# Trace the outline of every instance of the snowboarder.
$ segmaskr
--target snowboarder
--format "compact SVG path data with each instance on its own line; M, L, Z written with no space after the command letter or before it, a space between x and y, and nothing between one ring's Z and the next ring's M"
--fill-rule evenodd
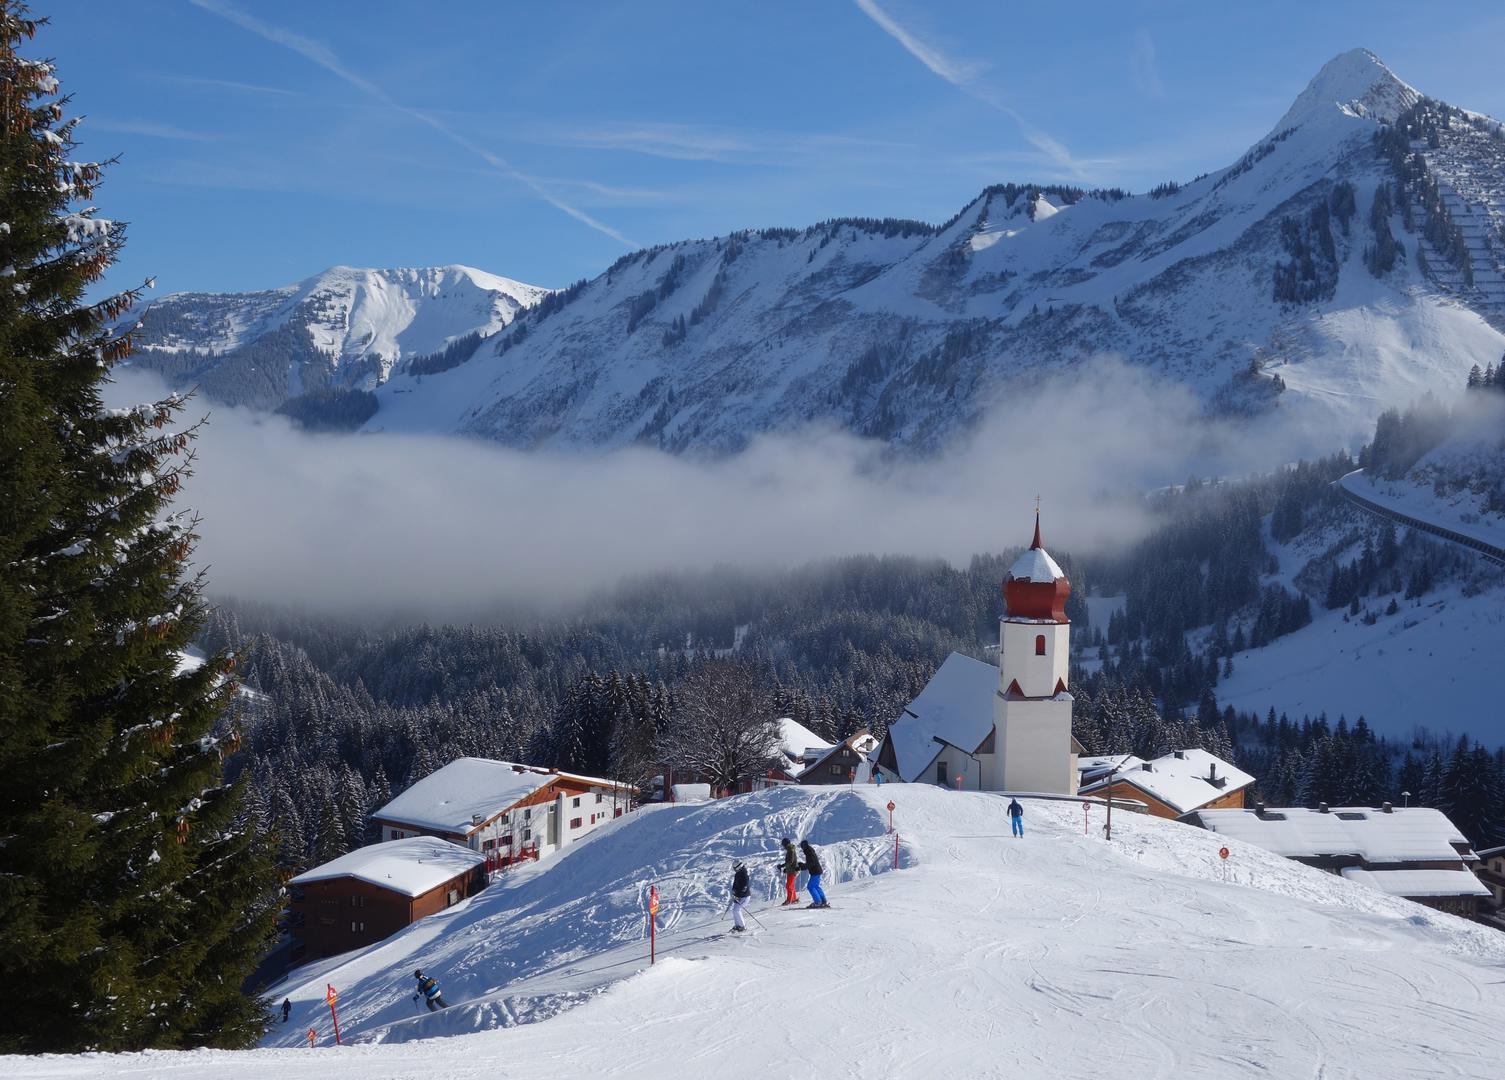
M414 976L417 981L417 992L414 996L415 1003L422 996L431 1012L447 1007L437 983L432 977L427 976L420 970L415 970Z
M799 900L796 887L797 876L800 868L799 856L790 837L784 837L781 841L784 855L781 868L785 878L786 892L786 898L782 906L797 904Z
M749 876L745 864L740 860L733 863L734 876L732 884L732 894L731 909L733 917L733 932L740 933L746 931L743 910L750 896Z
M808 907L815 908L829 908L828 903L820 881L823 869L815 850L808 840L801 841L800 849L804 857L803 861L798 864L800 868L806 870L809 875L807 887L813 901Z
M1023 809L1016 799L1012 799L1007 809L1011 822L1012 836L1020 837L1024 836L1022 821Z
M290 1015L291 1007L290 999L285 998L283 1003L281 1004L282 1022L287 1023Z

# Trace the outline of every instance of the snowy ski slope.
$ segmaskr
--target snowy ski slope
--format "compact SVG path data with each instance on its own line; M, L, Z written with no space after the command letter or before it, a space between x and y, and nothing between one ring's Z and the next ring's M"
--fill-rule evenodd
M1228 1077L1496 1077L1505 1013L1505 936L1173 822L1116 814L1113 843L1103 841L1095 808L1088 836L1077 804L1027 801L1025 838L1009 839L1002 798L912 785L847 789L785 789L694 807L668 807L627 817L560 857L360 955L292 979L293 1021L270 1041L292 1044L314 1023L321 1048L36 1058L18 1062L28 1079L172 1077L176 1080L331 1080L711 1076L727 1080L778 1077ZM772 908L774 841L785 830L810 835L828 857L832 911ZM718 935L731 855L755 855L755 912L764 928L744 939ZM650 879L664 893L659 965L646 970L640 901ZM455 1007L431 1017L407 1001L412 968L419 964L439 978ZM328 1013L318 998L326 981L337 984L354 1045L328 1047ZM895 800L905 869L881 873L892 853L881 804ZM1224 841L1233 851L1225 868L1215 853Z

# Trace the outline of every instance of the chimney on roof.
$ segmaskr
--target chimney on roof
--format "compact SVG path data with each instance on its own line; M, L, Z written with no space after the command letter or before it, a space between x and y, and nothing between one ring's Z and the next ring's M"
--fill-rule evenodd
M1177 750L1173 752L1173 756L1177 759L1185 759L1185 754L1183 750Z
M1261 800L1255 802L1254 809L1257 817L1262 818L1265 816L1266 810L1265 803Z
M1319 802L1318 811L1319 813L1326 814L1330 811L1327 802Z
M513 771L518 774L522 774L528 770L527 766L520 764L514 764L512 767Z
M482 824L484 820L484 816L479 813L474 813L472 816L472 826L478 826Z
M1382 805L1382 813L1389 814L1393 813L1393 806L1391 802L1385 801Z
M1142 771L1153 771L1153 767L1151 762L1146 761L1142 763Z
M1209 763L1209 779L1214 781L1217 779L1216 768L1216 763Z

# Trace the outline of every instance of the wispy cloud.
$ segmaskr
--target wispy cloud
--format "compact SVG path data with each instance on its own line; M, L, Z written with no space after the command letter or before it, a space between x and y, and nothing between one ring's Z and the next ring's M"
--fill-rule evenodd
M237 81L205 77L163 73L156 76L159 80L183 85L222 89L264 95L291 97L302 97L299 92L289 89Z
M1136 86L1147 96L1156 100L1164 100L1167 94L1159 72L1155 42L1146 30L1141 29L1136 33L1130 56L1132 77Z
M266 22L222 0L190 0L193 4L267 40L296 52L392 110L419 121L456 145L479 157L498 173L527 187L545 202L578 221L628 247L639 246L612 227L567 202L539 180L445 124L432 114L401 104L378 85L345 66L328 47L309 37Z
M835 134L768 131L652 121L630 121L609 125L570 127L553 126L537 134L536 140L550 144L629 152L677 160L775 164L788 164L794 160L826 155L835 150L883 149L888 152L900 146L896 143Z
M874 0L853 0L859 9L931 71L946 81L974 98L1008 116L1016 123L1023 137L1055 163L1079 177L1085 175L1082 165L1062 142L1031 123L982 78L986 66L979 62L952 55L916 34L912 28L904 26Z
M111 119L90 115L86 121L89 129L105 132L181 141L201 142L218 141L226 137L222 135L193 131L168 124L152 121Z

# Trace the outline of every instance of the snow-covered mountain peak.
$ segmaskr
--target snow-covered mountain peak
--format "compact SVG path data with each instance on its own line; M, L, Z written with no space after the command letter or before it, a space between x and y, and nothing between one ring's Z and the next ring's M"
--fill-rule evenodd
M1358 117L1388 124L1419 100L1421 94L1397 76L1373 53L1366 49L1356 48L1340 54L1325 64L1297 98L1273 131L1278 132L1302 126L1313 120L1325 120L1334 116Z

